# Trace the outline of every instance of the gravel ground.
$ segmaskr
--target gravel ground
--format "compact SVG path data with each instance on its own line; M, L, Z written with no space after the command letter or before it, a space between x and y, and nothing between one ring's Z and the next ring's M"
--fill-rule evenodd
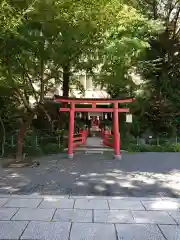
M51 195L90 195L144 197L162 196L173 197L180 197L180 153L142 153L130 154L124 153L121 161L113 160L109 152L103 155L99 154L85 155L82 153L77 153L72 161L61 155L56 155L45 157L39 159L41 163L39 167L32 167L8 169L4 169L0 167L0 194L5 194L9 193L18 194L28 194L37 193Z

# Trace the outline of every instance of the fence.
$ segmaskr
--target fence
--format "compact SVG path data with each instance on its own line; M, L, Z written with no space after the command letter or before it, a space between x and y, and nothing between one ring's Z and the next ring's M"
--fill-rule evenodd
M128 143L132 144L141 145L157 145L155 146L168 145L166 144L173 145L180 144L180 136L170 137L172 138L159 136L155 137L151 136L144 138L138 136L136 137L132 137L129 139L124 139L121 135L121 143L127 142L125 141L128 140ZM102 129L102 137L104 140L104 145L112 147L113 141L113 135L110 130L104 131L106 130Z
M24 138L23 139L23 149L28 153L32 155L34 150L34 154L41 151L39 150L41 150L46 153L51 152L59 152L64 148L67 146L67 136L64 134L53 134L48 132L42 131L41 132L37 132L35 133L31 132L30 134L26 134ZM18 132L14 132L16 133L10 133L6 134L6 138L4 146L4 155L14 154L16 151L18 139ZM1 146L2 148L2 140L0 140L0 149L2 153L2 151Z
M46 131L40 131L42 132L37 132L29 134L26 135L23 140L23 147L26 153L27 152L32 152L29 154L34 154L39 151L41 150L46 153L57 153L61 151L63 150L61 149L67 148L68 140L67 133L55 134L50 133ZM164 137L150 137L152 136L145 138L138 137L134 137L129 140L128 139L128 144L139 145L144 145L142 144L150 145L154 145L158 146L165 145L169 145L180 144L180 136L176 136L172 138ZM4 155L14 154L16 151L18 135L18 131L14 133L7 133L6 135L6 139L4 149ZM74 136L74 147L83 144L87 136L87 130L85 130L82 136L82 132L78 135ZM113 135L109 134L105 134L102 130L102 136L104 145L112 147L113 145ZM121 145L125 144L126 140L121 137ZM1 148L2 143L0 139L0 156L2 151Z
M67 148L68 142L68 138L67 133L54 134L46 131L42 131L40 132L29 132L31 133L25 135L23 139L23 148L26 153L30 155L36 155L38 154L36 153L41 151L45 153L56 153L60 152L66 148ZM4 156L11 154L14 154L16 151L18 139L18 132L14 132L16 133L12 133L6 134L6 139L4 147ZM74 147L76 147L82 144L84 144L88 135L88 129L84 129L86 130L80 130L80 132L76 134L74 134ZM0 140L0 151L2 146L2 142Z
M172 138L164 137L150 137L152 136L145 138L138 137L134 137L134 139L130 139L130 143L138 145L144 144L149 145L155 145L160 146L158 145L173 144L179 144L180 142L180 137L178 136Z

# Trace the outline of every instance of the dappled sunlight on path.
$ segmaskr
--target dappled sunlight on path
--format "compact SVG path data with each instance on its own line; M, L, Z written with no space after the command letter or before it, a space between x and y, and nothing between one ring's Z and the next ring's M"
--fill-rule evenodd
M35 168L30 167L13 169L4 169L0 168L0 193L29 194L37 193L37 194L60 195L81 195L122 196L139 197L158 196L176 197L180 196L180 169L179 154L158 154L154 153L136 154L123 154L123 160L119 161L112 159L111 154L89 154L85 155L80 153L75 155L75 159L71 160L59 155L55 155L40 159L41 165ZM171 203L170 207L176 208L176 203ZM157 204L154 208L162 207Z

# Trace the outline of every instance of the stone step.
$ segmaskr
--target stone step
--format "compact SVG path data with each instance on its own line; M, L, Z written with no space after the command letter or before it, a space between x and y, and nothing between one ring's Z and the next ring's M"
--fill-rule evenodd
M105 148L105 146L103 145L97 145L93 144L95 145L82 145L78 147L94 148Z
M105 152L101 151L93 150L88 150L84 152L86 153L84 154L103 154Z
M75 148L75 151L83 151L87 152L85 151L91 152L89 151L93 152L92 151L96 153L97 152L109 152L113 151L113 149L104 147L98 148L100 147L91 148L93 147L79 147Z

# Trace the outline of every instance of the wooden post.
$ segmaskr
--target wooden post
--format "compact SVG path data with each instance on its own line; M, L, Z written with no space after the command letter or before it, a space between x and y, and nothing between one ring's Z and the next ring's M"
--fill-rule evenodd
M121 159L120 148L120 140L119 127L119 123L118 108L118 102L115 102L114 105L114 115L113 119L114 135L114 158L117 159Z
M61 142L60 135L58 135L58 144L59 150L61 147Z
M74 128L74 123L75 109L75 105L72 101L71 103L69 117L69 130L68 145L68 158L71 159L73 158L73 144Z

